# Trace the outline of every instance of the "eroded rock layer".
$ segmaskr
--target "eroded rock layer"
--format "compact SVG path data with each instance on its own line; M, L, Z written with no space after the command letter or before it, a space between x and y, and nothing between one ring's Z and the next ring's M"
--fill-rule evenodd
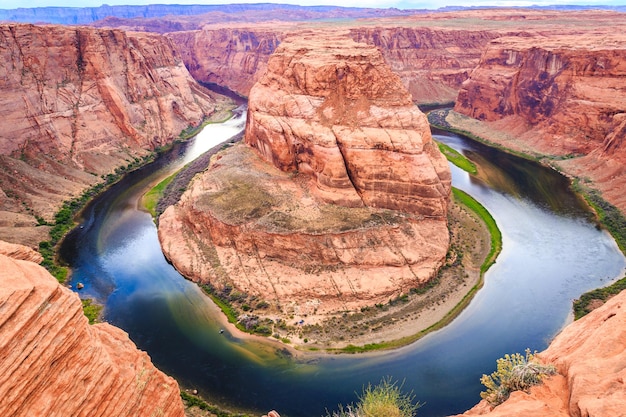
M389 68L376 48L340 37L322 39L312 33L283 42L270 59L267 71L251 91L245 137L245 141L257 150L262 157L283 171L304 173L312 178L312 191L324 201L352 207L368 206L398 210L419 214L429 218L445 219L451 179L447 162L432 140L426 117L413 104L410 96L398 78Z
M626 174L623 168L626 152L623 139L626 133L626 48L621 34L602 31L580 35L563 35L555 37L536 37L524 39L506 37L495 40L489 45L476 69L460 91L455 110L466 115L488 122L493 128L514 133L516 140L505 143L508 147L571 159L559 163L567 172L591 179L607 199L626 211L626 199L623 190L626 185Z
M153 416L185 416L177 382L155 368L147 354L138 350L125 332L106 323L90 325L82 310L82 305L77 295L59 284L45 269L30 261L36 253L27 248L2 242L0 249L0 397L0 416Z
M450 172L446 161L432 141L425 117L412 103L411 98L375 48L341 37L319 40L306 36L283 42L269 61L267 73L251 91L245 142L215 156L209 169L193 181L178 204L167 209L159 221L159 237L165 254L182 273L194 281L209 283L219 291L229 288L278 307L267 314L307 315L307 322L319 320L328 314L386 302L429 281L443 263L449 240L446 217L450 188Z
M531 389L530 393L514 392L508 400L493 409L484 401L463 415L468 416L483 415L491 417L518 417L622 416L626 408L626 293L624 290L605 304L581 319L567 326L540 356L546 363L552 364L556 367L558 374L548 379L542 384Z
M62 201L101 180L100 176L111 173L115 167L127 164L158 146L171 142L184 129L191 125L196 125L215 109L215 100L192 79L170 41L158 35L125 33L121 31L13 24L0 26L0 55L3 63L0 67L0 113L4 121L0 126L0 180L2 187L0 213L20 213L30 219L7 215L0 216L0 227L32 226L36 224L33 214L49 220ZM14 234L5 237L18 242Z

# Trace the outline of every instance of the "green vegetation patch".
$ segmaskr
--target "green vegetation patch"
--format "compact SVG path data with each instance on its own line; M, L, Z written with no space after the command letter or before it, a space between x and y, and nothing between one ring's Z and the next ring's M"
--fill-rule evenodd
M213 405L209 404L198 396L193 395L181 390L180 395L186 408L196 407L201 410L211 413L211 416L220 417L251 417L247 414L233 413L229 411L225 410Z
M154 187L143 196L142 203L145 209L155 218L157 217L157 205L159 201L162 197L167 186L173 181L177 174L178 173L174 173L162 181Z
M440 150L447 159L449 161L461 169L473 175L477 174L477 169L475 164L460 153L454 149L447 145L438 141L435 141L437 144Z
M103 310L103 306L96 304L94 304L92 299L82 299L83 312L88 319L90 324L94 324L100 321L100 316Z
M484 274L496 261L496 259L502 249L502 235L494 219L485 207L468 194L461 190L453 187L452 191L455 199L478 215L486 225L489 231L491 239L491 249L485 260L481 266L481 274Z
M611 297L620 293L621 291L626 290L626 276L613 284L606 287L595 289L585 293L578 299L573 302L573 305L575 320L582 318L593 310L593 306L598 302L603 303Z
M326 417L416 417L417 411L421 404L414 401L414 396L411 392L407 394L402 392L402 385L399 385L390 378L383 378L378 385L373 387L370 385L364 388L357 404L348 405L345 409L342 405L339 405L339 410L331 413L327 413Z
M528 348L524 356L518 353L507 355L497 360L497 369L490 375L483 375L480 381L488 390L481 392L480 396L494 406L498 405L505 401L509 397L511 392L518 391L523 391L527 392L532 386L540 384L545 377L556 374L556 370L553 366L541 364L535 356Z

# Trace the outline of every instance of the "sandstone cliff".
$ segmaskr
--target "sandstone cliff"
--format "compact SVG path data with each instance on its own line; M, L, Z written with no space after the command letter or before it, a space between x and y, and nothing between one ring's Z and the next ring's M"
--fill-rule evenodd
M0 69L0 92L3 98L0 107L4 122L0 128L0 180L2 191L0 195L0 232L5 239L20 241L18 234L26 236L21 242L34 245L45 236L45 229L36 230L33 214L49 220L63 201L101 180L100 176L112 172L115 167L127 164L158 146L171 142L184 129L199 122L214 110L216 100L193 80L170 42L161 36L148 34L128 34L120 31L51 26L41 27L29 25L1 25L0 30L0 54L3 63ZM30 233L15 233L14 227L30 230Z
M499 32L479 29L463 30L440 28L413 27L401 21L394 25L388 24L382 27L371 27L346 24L351 38L358 42L374 45L380 49L386 62L399 77L418 103L448 102L453 101L462 82L466 80L470 72L476 65L487 42L499 36ZM167 34L177 46L190 72L198 81L223 85L247 97L252 86L265 71L269 57L286 34L300 30L302 25L282 23L278 25L252 24L227 27L208 26L201 30L184 32L174 32ZM322 30L326 33L335 31L337 27L328 27Z
M301 36L280 46L272 56L265 74L251 91L245 137L246 142L257 150L262 157L283 171L311 175L313 193L325 201L351 207L370 206L416 213L429 218L445 219L451 179L447 162L432 141L426 117L416 109L399 79L384 62L380 53L376 48L337 37L318 41L319 36L313 34Z
M490 44L477 67L460 91L455 110L466 115L488 122L493 128L515 134L515 140L494 139L512 148L554 156L558 159L573 158L558 163L566 172L591 179L607 199L621 209L626 211L626 198L622 191L626 183L626 176L623 167L626 149L623 145L623 138L626 132L626 81L626 51L621 34L600 32L577 35L562 35L557 37L499 38Z
M214 83L228 88L244 96L248 96L250 89L257 80L265 71L269 57L274 51L284 36L281 30L260 27L257 31L244 28L220 28L189 31L174 32L167 35L177 47L186 66L191 74L195 79L204 83Z
M193 182L178 204L170 208L160 217L159 236L165 254L182 273L195 281L208 282L218 289L230 287L234 291L270 302L276 308L261 314L308 315L307 322L318 321L328 314L388 301L430 280L445 258L449 239L446 221L451 175L446 161L432 141L426 118L412 103L411 97L374 48L343 37L324 38L302 35L283 42L270 59L267 72L251 91L245 140L253 149L242 143L216 156L208 170Z
M59 284L46 270L31 261L34 251L27 248L0 242L0 343L0 416L149 416L154 415L183 417L184 411L177 382L154 368L147 354L138 350L123 331L105 323L90 326L82 311L82 305L77 295Z
M624 416L626 408L626 292L622 292L583 318L567 326L540 355L544 362L555 365L558 374L548 379L541 385L531 388L530 393L514 392L509 399L492 410L484 401L462 416L484 415L491 417L538 417Z

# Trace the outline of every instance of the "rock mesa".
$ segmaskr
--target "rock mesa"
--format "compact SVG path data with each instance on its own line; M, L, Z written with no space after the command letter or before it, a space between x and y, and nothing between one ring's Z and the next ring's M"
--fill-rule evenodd
M245 142L215 156L207 172L195 179L178 204L167 209L160 219L159 236L165 254L182 273L193 280L265 300L287 315L307 316L309 322L331 313L384 303L430 280L444 261L449 241L446 218L451 178L447 162L433 143L425 116L413 105L410 95L386 65L377 49L340 36L323 39L313 35L284 40L268 62L268 71L251 91Z
M0 251L0 396L0 415L7 416L144 416L154 415L184 417L184 411L177 382L155 368L147 354L138 350L125 332L106 323L90 325L82 310L81 302L76 294L61 286L45 269L29 260L36 254L27 248L1 242Z

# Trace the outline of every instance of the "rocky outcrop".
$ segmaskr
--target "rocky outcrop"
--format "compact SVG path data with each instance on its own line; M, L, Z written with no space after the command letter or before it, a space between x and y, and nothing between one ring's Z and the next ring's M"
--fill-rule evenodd
M446 161L433 144L425 117L412 103L400 80L386 67L377 49L345 38L303 37L283 42L269 61L267 73L251 91L245 140L254 150L242 143L216 156L208 170L193 181L178 204L167 209L159 220L159 237L165 254L183 274L193 280L210 284L220 292L225 289L270 303L274 308L256 314L305 317L314 323L329 314L389 301L430 280L443 262L449 241L446 219L451 177Z
M622 167L626 157L626 150L622 140L626 131L626 108L625 97L626 54L621 33L601 33L576 35L563 35L555 37L501 38L492 42L484 53L479 65L460 91L455 110L471 117L488 122L493 128L515 133L516 141L503 143L507 146L525 151L572 159L558 163L566 172L591 179L607 199L626 211L626 198L622 191L626 183L626 175Z
M245 139L263 158L283 171L301 173L311 177L313 194L327 202L352 207L366 206L405 211L440 220L445 219L451 179L447 162L433 142L426 117L413 105L411 98L396 75L390 71L376 48L337 37L318 41L319 36L313 34L283 43L270 58L267 71L250 93Z
M20 213L30 217L30 222L10 216L1 216L0 224L10 228L20 224L32 230L37 223L33 215L49 220L62 202L97 182L116 167L127 164L158 146L171 142L186 127L197 124L214 111L216 100L192 79L170 41L158 35L144 34L127 34L121 31L51 26L13 25L0 25L0 54L3 64L0 70L0 91L3 98L0 107L5 122L0 127L0 181L2 185L0 213Z
M540 385L532 388L529 393L514 392L509 399L492 410L485 401L463 415L468 416L482 415L492 417L526 417L561 416L565 417L598 416L623 416L626 409L626 291L623 291L605 304L581 319L567 326L540 356L544 362L555 365L558 373Z
M28 260L20 260L5 254L29 251L3 242L0 248L0 374L0 416L135 416L140 415L185 416L177 382L155 368L147 354L138 350L123 331L105 323L90 325L82 310L82 305L77 295L59 284L45 269Z

